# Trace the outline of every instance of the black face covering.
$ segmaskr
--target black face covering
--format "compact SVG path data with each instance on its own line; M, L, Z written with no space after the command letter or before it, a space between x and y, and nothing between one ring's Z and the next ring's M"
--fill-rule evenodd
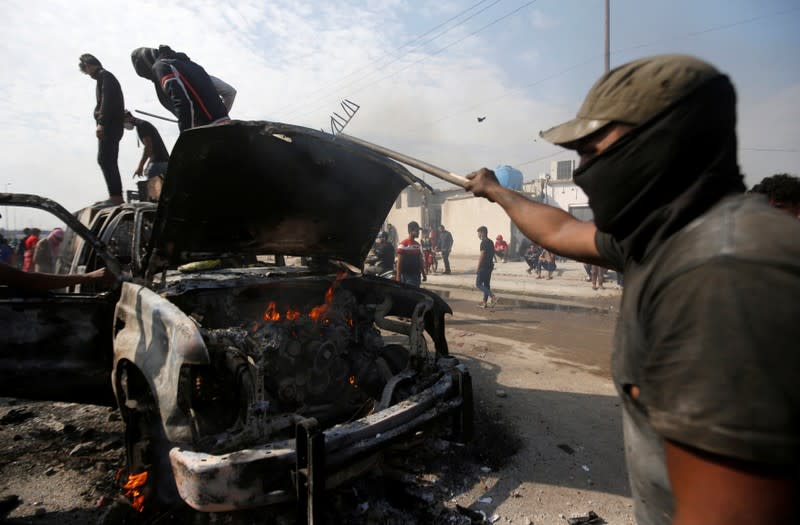
M704 212L726 195L743 192L745 188L736 160L735 107L735 92L727 77L721 76L705 85L694 93L653 120L629 132L599 156L574 172L575 183L587 193L598 230L609 233L619 241L628 257L640 261L654 244L664 240Z

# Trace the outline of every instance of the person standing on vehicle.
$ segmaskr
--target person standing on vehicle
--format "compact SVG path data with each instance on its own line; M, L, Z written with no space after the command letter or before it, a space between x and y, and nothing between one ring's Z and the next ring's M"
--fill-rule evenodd
M150 122L135 117L126 110L124 127L129 130L136 129L138 137L143 145L143 151L137 167L134 173L134 177L147 177L147 200L153 202L158 201L166 172L169 159L169 153L158 131Z
M480 254L477 268L476 287L483 292L483 300L478 306L484 308L490 306L494 306L497 302L497 296L490 290L491 276L494 266L494 256L495 254L494 245L488 237L488 230L486 226L482 226L477 229L478 236L480 240Z
M399 243L397 250L397 271L396 280L408 284L419 287L422 281L427 279L424 266L423 256L420 244L416 240L420 234L420 225L415 221L408 223L408 237Z
M94 116L96 123L96 136L98 140L98 154L97 161L103 174L110 198L103 204L114 205L123 203L121 178L118 166L119 143L123 135L124 103L123 94L119 83L113 74L104 69L100 61L91 54L86 53L79 57L79 68L81 72L96 80L96 105L94 111Z
M611 373L622 401L625 450L637 524L663 525L797 522L796 497L800 490L800 388L800 354L796 350L800 334L800 221L769 206L765 199L747 195L737 161L736 94L728 77L706 62L684 55L664 55L635 60L607 72L593 85L575 119L541 133L545 139L577 152L581 160L574 181L587 194L595 223L579 221L563 210L537 203L503 187L487 168L469 175L468 190L499 204L528 238L561 255L626 273Z
M204 125L225 123L230 120L226 107L216 90L210 77L202 67L190 60L186 54L173 51L169 46L162 45L157 50L152 48L138 48L132 52L131 59L137 75L154 83L157 95L162 105L174 114L178 120L178 126L181 131Z
M450 266L449 257L453 244L453 238L451 233L447 230L443 224L439 226L439 234L437 238L438 249L440 250L445 269L443 273L446 274L451 274L451 270Z

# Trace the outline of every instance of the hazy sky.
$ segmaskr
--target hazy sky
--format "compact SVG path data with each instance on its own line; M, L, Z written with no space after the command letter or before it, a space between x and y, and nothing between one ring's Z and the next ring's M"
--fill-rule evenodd
M327 129L331 111L341 112L338 102L346 97L362 106L346 131L459 173L502 164L517 166L529 180L547 169L551 160L573 158L572 154L537 139L538 132L573 116L583 97L603 68L603 0L474 0L426 2L407 0L312 2L277 0L191 2L192 7L161 1L116 2L7 0L0 4L3 82L0 86L0 135L4 149L0 161L0 190L45 195L74 210L108 196L97 162L92 112L95 102L94 81L77 71L78 56L90 51L121 81L127 107L169 116L157 101L151 84L135 75L129 57L135 47L169 44L237 88L238 96L231 117L245 120L271 120ZM710 61L731 76L739 94L740 163L749 185L774 172L800 173L800 5L794 0L611 0L612 67L637 57L666 52L690 53ZM131 178L140 154L134 132L127 132L119 148L124 189L135 189ZM177 136L177 125L150 118L171 148ZM17 215L17 227L26 219Z

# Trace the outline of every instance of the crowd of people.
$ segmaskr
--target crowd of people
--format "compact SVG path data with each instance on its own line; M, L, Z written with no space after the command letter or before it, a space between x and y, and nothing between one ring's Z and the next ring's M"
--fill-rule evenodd
M142 200L158 201L169 157L169 153L157 129L149 122L133 116L125 107L122 87L114 75L93 54L85 53L79 57L79 70L96 81L95 132L98 142L97 160L105 180L109 196L108 200L97 203L104 205L123 204L122 183L118 164L119 144L126 129L135 130L144 148L133 177L146 177L146 195L142 195ZM136 74L153 83L158 101L175 116L180 131L203 125L213 125L227 123L237 90L220 79L209 74L198 64L192 61L185 53L172 50L169 46L162 45L157 48L138 47L131 54L132 64Z
M96 282L110 285L116 281L116 277L104 268L91 272L79 274L56 274L57 262L64 237L63 228L52 228L45 237L40 238L42 231L38 228L24 228L22 237L9 240L0 233L0 285L43 291Z
M791 523L797 520L796 497L800 490L800 390L796 385L800 364L795 345L800 337L800 198L797 178L784 173L767 178L747 192L737 159L736 94L731 79L707 62L684 55L661 55L628 62L604 74L590 90L576 118L542 132L541 138L577 153L580 161L573 180L587 195L595 220L582 222L561 209L538 203L500 184L492 171L484 168L468 175L467 191L498 204L532 245L524 253L529 273L552 280L558 256L585 263L592 287L602 289L607 268L625 279L611 375L622 404L626 460L636 521L640 525L750 523ZM135 71L154 83L159 100L177 117L180 129L227 121L227 110L210 77L183 54L165 47L133 51ZM428 276L425 251L439 251L447 274L453 238L443 225L426 232L413 220L402 240L391 224L378 235L374 264L378 271L393 269L396 281L418 287ZM106 178L111 200L121 199L116 151L126 117L118 84L93 55L82 55L80 69L97 80L98 161ZM480 250L475 281L485 308L499 301L490 285L496 257L506 261L509 247L490 240L487 226L477 228ZM50 269L64 233L52 230L43 240L34 228L22 244L21 270ZM5 274L13 266L0 264Z
M62 228L52 228L45 237L41 238L42 231L38 228L24 228L22 237L9 240L0 234L0 262L25 272L36 272L53 273L56 268L56 263L60 250L60 246L64 238L64 232Z

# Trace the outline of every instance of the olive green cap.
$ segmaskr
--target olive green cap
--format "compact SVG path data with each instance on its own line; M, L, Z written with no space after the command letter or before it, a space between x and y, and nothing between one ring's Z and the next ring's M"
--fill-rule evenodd
M575 118L540 133L541 138L570 149L574 142L589 135L613 121L635 126L643 124L686 96L708 81L721 75L718 70L706 62L691 56L671 54L654 56L636 60L617 67L604 74L591 88Z

